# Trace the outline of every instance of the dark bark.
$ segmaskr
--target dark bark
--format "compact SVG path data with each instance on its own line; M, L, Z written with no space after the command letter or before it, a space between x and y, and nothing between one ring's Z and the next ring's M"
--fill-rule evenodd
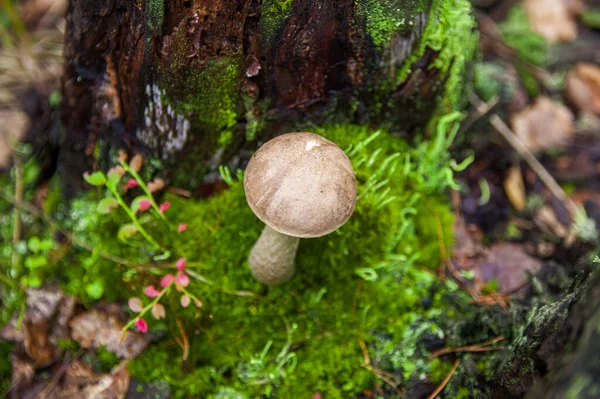
M162 160L162 170L175 184L196 189L201 182L213 180L219 163L239 167L260 141L297 128L326 123L358 123L385 124L397 132L409 135L429 120L438 103L444 78L438 69L430 67L438 52L426 50L401 82L397 82L398 72L413 52L428 22L431 0L386 0L382 2L343 0L177 0L166 2L159 0L70 0L66 36L63 119L66 131L61 146L60 167L65 179L76 187L83 172L92 168L94 152L99 144L101 167L106 168L116 149L125 148ZM369 14L376 6L378 17L404 24L381 43L367 30Z
M569 398L588 399L600 397L600 381L598 377L600 370L600 361L597 355L600 345L600 334L598 328L600 320L600 274L596 273L583 277L580 272L579 277L560 298L549 304L534 309L523 332L513 343L499 370L493 383L493 398Z

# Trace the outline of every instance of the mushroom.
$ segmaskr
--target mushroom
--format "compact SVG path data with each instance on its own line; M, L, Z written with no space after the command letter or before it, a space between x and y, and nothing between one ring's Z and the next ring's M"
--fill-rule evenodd
M254 214L267 225L251 251L249 257L250 270L257 280L268 285L275 285L285 282L293 276L295 268L295 256L299 243L299 238L308 238L319 237L330 233L342 226L349 218L353 212L356 200L356 185L354 172L350 161L344 152L332 142L314 133L298 132L281 135L267 142L251 157L245 173L244 186L247 201Z

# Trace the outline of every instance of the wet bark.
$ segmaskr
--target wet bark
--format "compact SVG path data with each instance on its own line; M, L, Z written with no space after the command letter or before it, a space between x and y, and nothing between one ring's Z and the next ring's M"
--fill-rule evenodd
M392 131L409 136L417 127L426 125L438 103L444 78L438 69L430 67L437 53L429 48L413 63L408 74L398 81L398 73L409 58L427 26L432 0L386 0L382 2L345 0L148 0L70 0L67 21L62 115L65 129L59 159L60 170L73 189L79 185L81 173L93 167L96 159L104 169L119 148L144 153L158 161L154 163L175 185L195 189L203 182L215 180L220 163L239 168L261 141L293 129L327 123L366 123L390 126ZM374 19L397 23L392 32L383 28L373 34Z
M598 327L600 320L600 274L592 272L590 276L580 276L559 299L552 303L537 308L533 311L523 332L512 344L492 384L493 390L492 398L574 398L589 399L600 397L600 382L597 377L600 372L600 362L597 355L600 345L600 333Z

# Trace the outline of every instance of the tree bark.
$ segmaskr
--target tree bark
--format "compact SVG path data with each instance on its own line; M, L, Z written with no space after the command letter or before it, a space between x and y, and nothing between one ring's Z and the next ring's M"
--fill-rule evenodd
M365 123L388 126L394 132L410 136L417 128L425 125L440 102L447 72L434 63L441 49L417 49L428 24L438 24L436 10L450 0L271 0L70 0L68 9L63 87L63 120L65 128L59 159L60 170L73 188L77 187L82 173L92 168L96 158L101 168L107 168L119 147L150 156L173 183L181 187L197 188L200 183L216 180L218 165L242 166L250 153L263 141L287 131L328 123Z

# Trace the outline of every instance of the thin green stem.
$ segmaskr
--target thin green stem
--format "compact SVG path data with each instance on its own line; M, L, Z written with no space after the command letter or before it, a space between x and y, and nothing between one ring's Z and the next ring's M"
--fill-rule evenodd
M14 289L18 290L22 290L22 286L21 288L18 283L6 276L2 273L0 273L0 281L2 281Z
M142 226L137 218L130 208L123 200L117 190L108 187L116 199L118 204L123 208L133 222L138 231L142 234L144 238L158 249L163 249Z
M220 287L216 286L214 282L201 275L196 273L192 270L186 269L185 273L191 277L208 285L215 286L216 289L226 294L245 297L258 297L259 295L254 292L250 291L242 290L230 290Z
M123 327L123 331L125 331L130 328L133 324L143 317L148 311L152 309L153 306L157 304L164 295L169 289L173 283L171 283L161 291L159 295L151 302L145 307L142 310L135 318L131 320Z
M187 290L184 287L180 286L179 287L183 293L198 303L202 303L196 296L192 294Z
M164 213L160 211L160 209L153 196L153 195L143 180L136 171L134 171L125 161L120 161L121 166L131 175L133 176L147 196L152 205L154 209L160 216L164 220L166 220L166 217Z
M23 175L20 156L15 151L14 154L15 184L15 196L14 196L16 205L23 203L24 198ZM21 208L19 206L15 206L14 211L14 222L12 242L15 249L21 237L22 231ZM20 265L20 254L14 249L12 254L12 266L14 270Z

